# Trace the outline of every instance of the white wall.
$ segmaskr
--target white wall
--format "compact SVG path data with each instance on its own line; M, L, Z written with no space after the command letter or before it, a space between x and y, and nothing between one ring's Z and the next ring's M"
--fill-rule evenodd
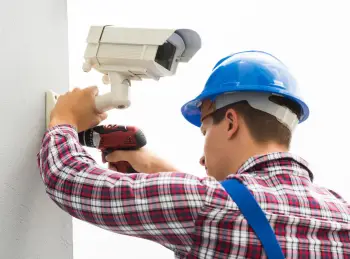
M1 117L0 144L0 257L6 259L73 259L72 242L72 220L70 216L62 212L47 196L36 164L36 157L45 128L45 91L50 88L57 92L64 92L68 90L68 53L66 1L48 0L13 0L1 2L0 13L0 111Z

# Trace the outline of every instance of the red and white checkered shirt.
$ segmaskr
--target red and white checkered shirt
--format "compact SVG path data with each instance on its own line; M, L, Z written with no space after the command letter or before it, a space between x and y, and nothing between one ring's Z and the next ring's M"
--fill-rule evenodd
M218 181L210 177L198 177L181 172L124 174L109 170L98 165L79 143L77 132L69 125L54 126L46 132L38 156L38 166L49 197L62 209L74 217L86 221L104 229L125 235L129 235L154 241L172 250L177 258L267 258L259 240L249 226L236 205L231 199ZM228 178L239 178L249 189L264 211L276 235L286 258L350 258L350 205L335 192L312 184L312 174L304 160L289 153L272 153L265 155L252 157L244 163L237 173L229 175Z

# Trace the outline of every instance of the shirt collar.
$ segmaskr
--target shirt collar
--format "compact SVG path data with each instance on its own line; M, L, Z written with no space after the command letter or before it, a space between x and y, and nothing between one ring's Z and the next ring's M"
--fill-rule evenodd
M292 169L294 173L300 176L303 176L313 181L313 174L309 168L308 162L296 155L292 154L288 152L273 152L268 154L252 156L245 162L242 165L237 172L237 174L257 173L255 174L275 172L279 169L283 170L287 168Z

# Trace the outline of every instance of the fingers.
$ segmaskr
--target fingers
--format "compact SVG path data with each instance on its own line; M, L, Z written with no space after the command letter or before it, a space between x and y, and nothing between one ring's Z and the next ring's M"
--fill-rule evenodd
M106 112L98 115L100 119L100 122L102 122L102 121L107 119L108 118L108 114Z
M99 114L102 112L97 109L95 101L96 96L100 95L99 94L99 91L97 86L91 86L86 88L86 93L88 97L93 99L93 108L96 114L100 115L101 116L100 119L102 121L106 119L107 117L107 115L103 114Z
M84 91L86 93L90 94L94 96L98 95L99 91L97 86L91 86L87 87L83 89L82 89L78 87L74 87L70 92L75 93L75 92ZM68 91L67 93L69 93Z
M108 163L108 169L115 171L117 171L117 168L115 167L110 163Z
M86 88L87 93L92 95L94 97L98 95L99 91L97 86L91 86Z
M107 119L108 115L107 113L103 113L95 115L95 118L92 123L93 124L92 127L96 126L102 122L103 121Z
M129 160L127 156L127 152L125 151L117 150L119 151L115 151L107 155L105 158L107 162L111 162L113 163L121 161L127 161Z

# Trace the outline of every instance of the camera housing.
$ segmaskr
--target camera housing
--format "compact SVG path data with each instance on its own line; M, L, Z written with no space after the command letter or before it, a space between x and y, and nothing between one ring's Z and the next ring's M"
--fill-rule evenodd
M92 68L106 75L110 72L119 72L120 74L133 80L139 80L142 78L150 78L158 80L162 76L170 76L176 73L177 67L180 62L187 62L194 56L201 46L201 41L200 37L195 31L187 29L159 29L137 28L127 28L111 26L92 26L87 37L87 45L84 56L85 60L83 69L86 73Z
M103 82L106 84L111 84L111 92L101 96L96 96L96 105L100 111L105 111L114 108L125 108L130 105L129 94L130 80L137 80L148 79L159 80L161 77L174 75L180 62L189 62L201 47L201 39L198 33L189 29L165 29L131 28L119 27L108 25L103 26L91 26L87 38L87 44L84 56L85 61L83 65L83 71L88 72L93 69L103 74Z

